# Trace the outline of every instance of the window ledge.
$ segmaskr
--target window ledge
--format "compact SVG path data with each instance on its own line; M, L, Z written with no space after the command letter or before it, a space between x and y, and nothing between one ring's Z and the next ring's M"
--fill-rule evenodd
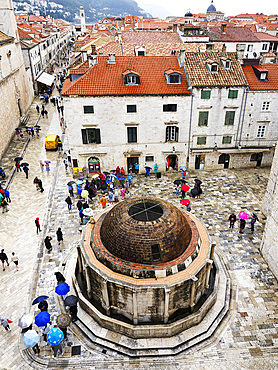
M214 106L209 105L211 106L200 106L196 108L202 110L209 109L210 109Z
M167 121L169 122L164 122L165 125L176 125L180 122L176 121Z
M99 125L98 124L88 123L84 123L83 122L82 127L90 127L94 128L95 127L99 127Z
M223 109L237 109L240 107L238 106L227 105L223 107L225 108Z
M124 123L125 126L139 126L139 123L129 122L131 123Z

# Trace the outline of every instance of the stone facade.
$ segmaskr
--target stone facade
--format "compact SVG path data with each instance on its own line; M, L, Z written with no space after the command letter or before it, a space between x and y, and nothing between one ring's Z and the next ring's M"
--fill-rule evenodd
M1 126L0 145L0 158L2 156L8 146L11 139L15 133L15 128L19 126L21 120L27 112L33 99L33 91L31 77L30 73L26 73L25 67L19 42L17 42L13 39L0 45L0 94L1 98L0 111L0 122Z

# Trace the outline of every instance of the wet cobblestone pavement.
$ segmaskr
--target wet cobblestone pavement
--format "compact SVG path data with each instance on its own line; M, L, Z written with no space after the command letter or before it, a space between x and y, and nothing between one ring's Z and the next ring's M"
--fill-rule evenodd
M186 354L183 353L173 358L129 359L108 349L106 353L102 353L102 348L94 348L88 344L74 326L70 327L63 357L55 361L51 357L50 347L44 342L40 340L41 354L34 359L24 347L17 321L24 312L38 312L31 302L36 295L44 294L49 295L49 310L53 324L61 309L54 291L56 283L54 273L55 268L63 269L62 265L70 251L74 250L81 237L79 219L75 201L73 211L68 211L65 199L68 195L67 182L73 179L71 171L66 172L61 157L55 152L45 152L43 145L44 136L48 133L59 133L62 137L65 151L68 149L67 137L60 132L58 113L53 106L48 105L49 118L40 119L41 131L40 138L31 138L23 157L30 165L29 179L21 172L15 174L10 186L11 200L8 213L1 214L0 243L10 258L12 250L19 256L19 272L11 265L4 271L0 271L1 283L0 313L13 321L10 334L0 327L0 369L58 368L107 369L123 368L170 369L176 368L205 369L240 369L244 368L273 369L278 367L278 332L277 283L259 251L265 220L261 207L270 169L259 168L247 170L189 171L186 177L187 184L192 188L196 176L202 180L203 196L192 202L192 212L207 228L212 241L216 242L218 252L224 259L234 287L236 304L211 343L205 344ZM179 207L181 198L176 196L173 181L181 176L178 172L163 174L161 179L156 179L152 174L148 179L142 175L134 176L134 184L127 197L146 195L160 197ZM243 234L239 233L238 222L233 230L229 228L228 216L233 210L237 215L240 211L255 212L260 219L255 225L255 233L251 233L249 220ZM15 138L0 163L5 169L8 177L14 165L13 158L19 155L23 149L26 140L20 141ZM42 194L36 191L32 181L35 176L41 176L45 190ZM42 242L46 235L52 236L53 251L47 254ZM49 159L51 170L49 174L40 171L39 159ZM99 193L94 201L89 203L96 214L101 210ZM64 242L60 247L56 240L56 229L61 226L64 236ZM40 217L43 231L37 235L34 223L35 217ZM81 345L81 355L72 356L70 347ZM30 112L30 124L37 119L34 102Z

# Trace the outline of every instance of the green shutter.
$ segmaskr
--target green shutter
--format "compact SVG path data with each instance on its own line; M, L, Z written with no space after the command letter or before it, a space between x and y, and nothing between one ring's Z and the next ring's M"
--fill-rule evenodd
M235 112L233 111L228 111L226 112L225 121L225 125L234 125Z
M207 90L202 90L201 93L201 99L210 99L211 91Z
M88 141L86 129L81 129L82 135L82 140L83 144L88 144Z
M237 98L238 96L238 90L229 90L228 97L229 98Z

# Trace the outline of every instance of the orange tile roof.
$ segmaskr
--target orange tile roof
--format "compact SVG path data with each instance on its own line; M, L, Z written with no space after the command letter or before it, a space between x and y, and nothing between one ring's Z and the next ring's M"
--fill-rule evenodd
M236 53L232 53L220 52L217 53L213 52L208 53L185 53L185 69L190 81L191 86L204 87L209 87L242 86L247 86L247 82L246 80L240 64L236 59ZM216 62L219 65L218 72L209 72L205 63L208 59ZM223 69L221 62L221 57L228 58L231 60L231 68L227 69Z
M242 68L247 80L249 85L250 90L257 90L255 91L262 90L278 90L278 64L276 63L265 63L267 64L258 65L250 66L252 65L244 66ZM256 76L255 71L254 73L254 68L259 70L263 72L268 71L268 76L267 80L259 80Z
M190 93L183 68L179 66L178 60L176 56L160 57L116 57L116 64L107 64L107 57L103 56L98 56L98 63L87 71L83 76L71 83L68 77L63 85L62 95L88 95L92 96L143 95L186 95ZM140 77L140 85L124 85L123 73L128 69L135 71ZM181 73L181 84L167 84L164 72L170 68Z
M255 34L259 39L259 40L263 41L278 42L278 37L271 35L265 32L256 32Z

